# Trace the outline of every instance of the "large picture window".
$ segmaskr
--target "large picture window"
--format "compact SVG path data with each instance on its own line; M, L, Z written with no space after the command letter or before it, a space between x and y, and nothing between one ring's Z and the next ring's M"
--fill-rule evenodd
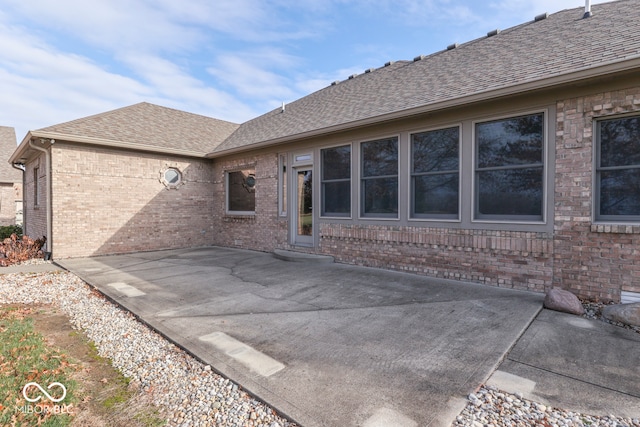
M340 217L349 217L351 214L351 145L329 148L321 150L321 212L322 216Z
M459 215L459 151L460 139L458 127L411 134L411 218L457 219Z
M255 169L244 169L240 170L227 172L227 212L234 214L255 214L255 188L256 184Z
M397 218L398 212L398 138L394 137L374 141L362 142L361 147L362 168L361 175L361 212L363 217Z
M475 192L475 219L529 221L542 221L544 205L544 113L480 123L475 126L476 147Z
M597 132L596 183L596 220L627 221L640 221L640 116L635 116L598 121L596 126Z

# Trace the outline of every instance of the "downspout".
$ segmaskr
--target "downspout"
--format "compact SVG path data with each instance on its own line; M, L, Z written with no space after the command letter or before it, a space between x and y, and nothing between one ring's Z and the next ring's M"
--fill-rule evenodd
M26 182L26 166L22 163L11 163L13 168L21 171L22 181L22 226L23 234L27 234L25 229L27 221L27 215L25 207L26 205L26 198L25 194Z
M45 153L46 171L46 186L47 190L46 199L46 205L47 231L46 242L47 254L45 254L45 259L50 259L53 245L52 238L52 187L51 179L52 173L51 166L52 168L51 154L49 150L35 145L33 144L33 140L29 140L29 146L38 151ZM55 143L55 140L51 139L51 144Z

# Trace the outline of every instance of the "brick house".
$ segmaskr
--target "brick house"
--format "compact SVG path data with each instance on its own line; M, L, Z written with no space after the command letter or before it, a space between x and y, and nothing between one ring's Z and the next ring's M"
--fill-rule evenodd
M217 245L267 251L285 249L331 255L343 262L540 292L559 286L585 297L618 301L638 297L640 283L640 1L624 0L594 6L590 18L579 8L541 16L516 27L408 61L391 62L346 79L240 125L173 110L144 103L28 133L10 161L26 166L27 232L52 236L50 249L57 258L204 245Z
M20 170L13 167L7 161L9 157L16 149L16 136L14 128L8 127L0 126L0 222L0 226L16 225L22 223L22 174Z

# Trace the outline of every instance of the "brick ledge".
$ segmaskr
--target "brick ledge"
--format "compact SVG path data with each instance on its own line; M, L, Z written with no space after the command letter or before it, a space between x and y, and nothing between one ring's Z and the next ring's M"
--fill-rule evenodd
M626 234L640 234L640 225L612 224L591 224L591 232L596 233Z

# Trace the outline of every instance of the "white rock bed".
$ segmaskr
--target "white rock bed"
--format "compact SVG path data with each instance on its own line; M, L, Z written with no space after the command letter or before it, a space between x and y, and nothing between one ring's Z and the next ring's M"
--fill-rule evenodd
M453 424L454 427L526 427L530 426L551 427L640 427L640 419L619 418L613 415L602 417L588 415L550 407L525 399L520 395L509 394L492 387L481 387L477 392L469 395L469 403Z
M199 362L140 322L129 313L119 308L101 296L73 274L67 273L43 273L39 274L10 274L0 275L0 304L52 304L57 306L68 316L73 327L84 331L88 338L94 342L100 355L111 360L114 367L119 370L143 391L150 394L154 403L171 426L292 427L296 425L275 414L274 410L250 396L234 383L211 371L210 367Z
M52 304L57 306L68 316L73 327L82 330L95 344L100 355L111 360L112 364L144 392L151 394L152 400L166 418L169 426L294 427L296 425L277 415L273 409L254 399L229 380L211 371L210 367L199 362L137 320L134 316L111 303L72 273L40 273L36 274L0 274L0 304ZM452 424L456 427L542 426L550 427L640 427L640 420L610 417L600 417L568 412L528 401L520 396L505 393L493 388L482 387L470 396L468 405Z

